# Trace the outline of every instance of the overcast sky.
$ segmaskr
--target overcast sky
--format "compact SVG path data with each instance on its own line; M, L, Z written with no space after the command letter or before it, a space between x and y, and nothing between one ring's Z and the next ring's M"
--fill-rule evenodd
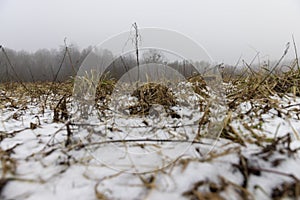
M300 0L294 0L180 0L72 0L0 0L0 44L12 49L34 51L41 48L57 48L63 44L64 37L68 38L69 43L74 43L81 48L97 44L111 36L121 32L130 30L131 24L136 21L139 27L157 27L175 30L190 37L205 47L214 60L231 64L235 63L241 55L249 62L259 50L261 59L276 59L280 57L285 48L285 44L291 40L293 34L300 52Z

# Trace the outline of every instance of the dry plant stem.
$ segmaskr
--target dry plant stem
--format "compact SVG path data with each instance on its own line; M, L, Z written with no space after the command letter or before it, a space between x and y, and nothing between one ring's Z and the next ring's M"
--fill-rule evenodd
M201 118L198 125L198 129L196 138L199 139L201 138L201 132L200 134L201 127L204 123L208 114L209 114L209 108L211 104L211 102L208 102L208 105L207 105L202 117Z
M245 193L250 199L255 199L253 195L246 189L239 185L231 181L224 178L225 177L220 176L221 180L225 183L229 184Z
M289 43L288 43L286 48L283 54L279 60L275 65L270 71L269 74L266 75L258 85L257 83L257 88L256 86L253 92L263 83L266 81L275 70L279 65L284 58L287 54L289 49Z
M103 181L107 179L111 179L120 175L124 172L122 171L121 171L117 173L112 175L106 176L102 178L95 184L94 189L95 194L97 199L101 200L105 200L109 198L104 194L103 193L98 191L98 187L102 182Z
M230 75L229 80L232 80L232 74L233 76L237 68L238 64L239 64L242 57L242 55L241 55L238 60L234 67L233 71L232 72Z
M295 58L296 56L295 60L296 58L296 64L299 72L300 72L299 61L297 50L297 48L294 37L292 34L293 46L294 44Z
M250 65L243 60L244 65L246 65L246 66L250 71L253 76L255 76L255 73L251 67L251 63Z
M252 74L252 75L256 76L254 75L258 75L254 72L256 71L253 71L253 69L251 67L256 58L259 57L260 52L257 52L253 59L251 60L250 64L249 64L243 60L243 62L250 71Z
M139 125L133 126L129 126L125 125L121 126L121 125L117 127L124 128L135 128L133 129L142 128L157 128L161 129L170 128L174 129L182 127L189 127L197 125L199 125L198 121L193 123L180 125L165 126L159 127L161 126L151 126L149 125L145 126L145 125L143 126ZM77 126L94 126L96 127L100 125L96 124L80 123L70 123L70 125ZM107 129L113 129L113 127L109 126L107 126Z
M140 39L140 36L138 32L138 27L136 22L131 26L133 27L135 31L134 42L136 53L136 59L138 70L138 83L140 80L140 76L139 61L139 45L138 43Z
M60 63L60 65L58 69L52 82L54 82L52 83L56 82L57 79L60 71L64 62L65 58L67 54L67 50L65 49L63 57Z
M76 71L74 66L73 63L69 50L68 45L67 47L66 39L68 38L65 38L64 41L66 51L68 55L69 61L73 71L73 77L77 76L76 75Z
M207 157L205 157L199 160L200 159L194 160L196 161L204 163L204 162L208 162L213 161L213 160L223 156L230 155L228 154L240 153L240 147L233 147L228 149L227 149L224 151L220 153L210 152Z
M57 134L61 131L62 131L63 128L67 126L67 124L71 123L68 121L54 133L53 134L52 136L41 151L42 153L49 145L50 147L50 144L54 139Z
M247 169L253 171L259 171L264 172L271 173L283 176L289 177L293 179L295 181L299 183L300 183L300 181L295 175L287 173L274 170L270 169L266 169L258 167L255 167L247 166ZM240 167L244 167L240 165L241 164L232 163L232 165L238 168Z
M294 135L297 140L300 140L300 136L298 132L294 127L290 121L291 120L287 120L292 130Z
M58 69L53 79L50 87L46 95L45 104L46 105L47 100L53 90L55 83L58 77L60 71L65 60L65 58L67 54L67 49L65 49L62 60L61 61Z
M98 142L84 143L76 144L72 146L69 146L69 150L80 147L86 147L90 146L106 144L113 143L132 143L141 142L145 142L154 143L152 142L161 143L187 143L196 144L211 145L210 143L206 143L198 141L192 140L179 140L161 139L150 139L144 138L146 139L129 139L113 140L109 140ZM53 139L55 137L52 137L45 147L48 146L49 146L49 144ZM62 127L60 130L56 131L55 135L56 134L60 131L61 131Z

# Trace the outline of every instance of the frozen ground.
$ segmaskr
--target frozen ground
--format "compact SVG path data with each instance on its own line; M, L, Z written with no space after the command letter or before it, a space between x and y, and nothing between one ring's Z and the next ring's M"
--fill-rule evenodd
M165 151L160 152L156 149L165 148L163 142L156 142L157 145L140 142L132 143L101 143L103 138L111 140L136 139L142 131L153 134L151 138L168 138L173 135L174 139L183 140L186 135L190 137L197 128L197 124L184 128L183 123L192 124L193 120L189 119L187 114L183 112L181 124L175 127L177 120L160 114L164 120L155 121L155 117L143 120L131 118L114 117L113 120L107 120L98 126L85 126L81 123L68 125L68 121L53 123L53 110L49 108L42 108L31 103L17 107L9 103L1 105L0 128L1 179L0 183L1 199L26 199L30 200L51 199L179 199L270 199L282 196L292 196L299 195L300 163L298 148L300 147L300 122L299 118L300 110L300 98L286 97L273 97L266 105L262 102L242 102L234 112L229 112L226 118L226 127L214 147L209 153L205 155L205 144L194 143L181 146L180 150L187 148L186 151L181 151L178 158L174 160L178 155L176 150L174 155L168 151L168 148L177 150L181 143L168 143ZM143 152L152 151L158 152L155 156L145 159L149 163L143 164ZM270 109L264 109L265 105L273 106L272 102L277 105ZM194 114L194 119L201 120L201 115ZM131 173L144 171L152 170L152 173ZM100 142L88 147L86 144ZM166 166L156 171L157 167ZM130 154L138 156L133 159ZM147 140L149 135L142 137ZM129 132L137 129L139 132ZM146 128L153 127L150 131Z

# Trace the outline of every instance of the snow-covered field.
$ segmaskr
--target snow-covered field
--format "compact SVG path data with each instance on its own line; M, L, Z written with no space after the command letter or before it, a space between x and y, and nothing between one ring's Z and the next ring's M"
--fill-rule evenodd
M204 112L191 111L186 106L172 108L179 113L181 117L171 117L165 113L161 107L153 108L149 117L131 117L127 115L116 115L109 110L105 111L105 118L98 118L75 122L67 120L60 122L53 122L54 115L53 107L48 106L42 107L38 100L28 100L26 104L18 104L19 99L11 97L14 101L3 101L0 111L0 129L1 179L0 183L1 199L28 199L33 200L48 199L167 199L279 199L284 196L292 199L300 195L300 154L298 150L300 146L300 98L286 95L282 97L275 95L264 101L249 101L243 102L235 109L228 111L224 119L224 129L219 137L207 138L199 141L195 137L198 133L198 121L201 120ZM8 93L1 91L2 100Z

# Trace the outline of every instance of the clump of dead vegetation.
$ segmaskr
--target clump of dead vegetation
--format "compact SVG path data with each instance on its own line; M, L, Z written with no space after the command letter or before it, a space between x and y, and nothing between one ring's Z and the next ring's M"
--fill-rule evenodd
M266 68L264 67L258 68L256 71L249 66L247 66L248 68L244 70L242 74L236 76L227 81L230 82L229 87L233 87L229 91L227 95L229 100L228 104L229 108L233 109L242 102L253 100L269 99L271 96L278 95L280 98L288 94L291 94L295 96L299 96L300 94L299 88L300 84L300 70L297 66L298 61L291 64L289 72L282 72L276 69L281 67L279 61L275 66Z
M116 80L114 79L103 79L98 82L98 85L96 89L96 93L95 100L96 102L100 101L102 102L107 101L109 100L109 96L113 93L116 83Z
M210 199L217 200L223 200L227 199L226 191L230 189L231 190L236 194L231 194L231 198L232 197L234 196L239 198L240 199L247 199L251 200L254 199L253 195L244 188L237 184L232 182L221 176L218 177L219 181L215 182L210 180L202 180L195 183L193 185L192 189L185 191L182 195L189 198L189 199L202 200Z
M201 75L194 75L196 76L192 76L188 78L188 82L192 83L192 86L195 93L199 94L199 95L204 97L208 97L207 91L208 91L207 87L208 87L204 79Z
M11 154L15 153L13 152L14 148L18 145L6 150L4 150L1 148L0 148L1 166L0 164L1 169L0 188L0 197L1 199L1 194L3 189L8 182L13 180L12 176L16 175L17 165L17 161L11 157Z
M152 106L157 104L162 105L165 109L166 111L170 111L170 107L175 106L176 104L176 100L172 92L167 86L158 83L154 83L150 82L143 85L139 87L135 90L133 91L132 96L137 98L139 102L135 105L129 107L130 113L132 115L140 114L141 115L148 115L150 110Z
M290 182L285 182L278 186L274 188L273 188L271 196L273 199L278 200L286 198L290 198L295 199L300 197L300 182L298 181L294 181Z

